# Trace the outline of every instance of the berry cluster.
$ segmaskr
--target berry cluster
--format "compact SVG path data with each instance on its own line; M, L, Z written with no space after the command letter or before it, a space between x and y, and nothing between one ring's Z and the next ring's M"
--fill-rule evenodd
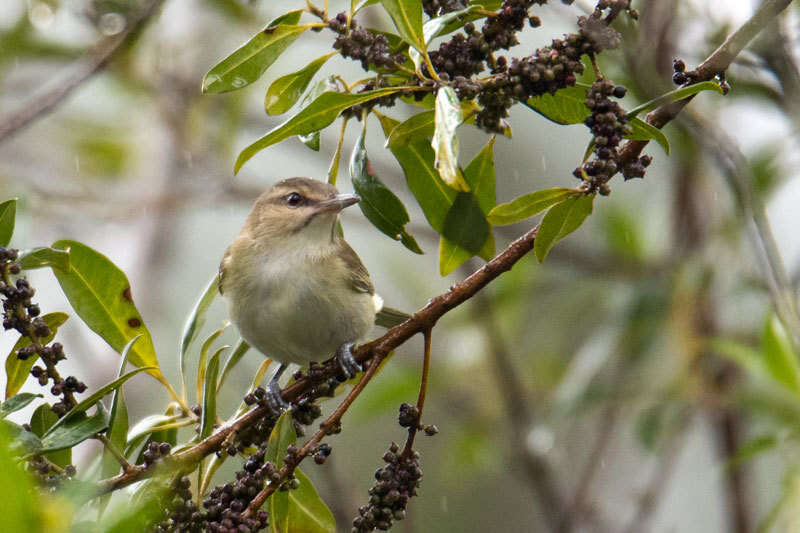
M464 9L466 8L464 0L423 0L422 3L424 12L431 18L439 16L448 13Z
M150 466L154 464L157 460L169 455L171 450L171 445L166 442L160 442L150 441L141 454L141 458L145 465Z
M39 306L31 301L36 292L25 277L20 277L12 284L10 277L20 274L22 268L15 262L18 257L18 250L0 247L0 271L2 275L0 282L0 297L3 301L3 326L5 330L13 329L29 339L29 344L18 349L15 356L22 361L38 356L46 366L33 366L30 372L38 381L41 386L46 386L51 379L53 384L50 390L53 395L62 397L50 408L60 417L76 404L73 394L85 392L87 386L72 375L63 380L55 367L59 361L66 359L62 345L56 342L50 345L43 344L43 340L51 336L52 331L43 318L39 316L41 312Z
M243 514L252 500L260 491L267 480L278 476L276 467L271 463L263 464L264 450L260 450L244 463L244 469L236 473L236 481L215 487L203 501L203 506L206 510L207 531L223 533L245 531L255 532L265 529L268 525L268 513L259 510L254 517L244 517Z
M200 533L207 530L207 523L204 517L193 500L190 488L191 484L189 477L177 477L170 486L170 492L173 496L171 501L166 505L170 516L155 527L155 532L162 533Z
M394 520L401 520L405 517L407 504L410 498L416 495L422 476L422 471L419 466L419 456L417 452L401 453L397 444L393 442L388 451L383 455L383 459L387 464L375 472L376 483L369 489L370 499L368 504L359 508L359 515L353 521L352 533L370 532L375 529L388 530Z
M355 20L350 20L350 32L347 31L347 15L343 12L327 22L330 29L339 34L333 43L333 48L340 51L343 56L359 61L364 70L369 70L371 65L391 71L396 70L397 66L404 63L406 57L402 54L393 54L390 49L388 40L385 35L360 27Z
M360 121L363 113L370 110L376 106L389 107L393 107L400 93L393 93L377 98L375 98L366 102L349 107L342 112L342 116L348 118L353 117ZM368 82L358 91L359 93L392 86L385 78L378 78Z
M673 82L677 85L684 85L690 81L689 77L686 72L686 66L684 61L680 59L673 59L673 69L674 73L672 78Z
M59 468L41 455L34 455L28 463L28 469L35 474L41 486L45 487L54 488L58 486L64 481L73 478L76 474L76 468L72 465L68 465L62 469ZM29 430L27 426L25 429Z

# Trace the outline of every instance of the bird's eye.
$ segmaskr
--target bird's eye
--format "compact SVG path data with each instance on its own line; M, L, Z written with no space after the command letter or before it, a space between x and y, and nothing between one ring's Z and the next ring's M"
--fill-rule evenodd
M286 202L288 206L292 207L296 207L302 202L303 198L300 194L294 192L289 194L286 198Z

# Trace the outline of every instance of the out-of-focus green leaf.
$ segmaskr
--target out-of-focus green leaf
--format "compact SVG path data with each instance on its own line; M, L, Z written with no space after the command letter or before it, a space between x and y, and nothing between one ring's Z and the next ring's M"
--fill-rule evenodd
M710 90L723 94L725 93L718 83L711 81L706 81L675 89L632 109L627 114L627 118L632 118L643 112L647 112L660 106L666 104L688 97L703 91Z
M612 209L606 211L603 221L606 239L609 248L617 255L624 258L636 261L643 259L644 255L644 247L642 238L637 221L627 211L620 208Z
M364 214L376 228L388 236L403 243L409 250L419 254L423 253L413 237L406 231L404 226L411 220L403 204L372 172L365 148L366 122L364 120L364 128L355 145L350 161L349 170L354 189L361 198L359 205Z
M436 96L435 117L435 128L431 144L436 155L434 165L444 182L454 189L461 191L468 191L469 189L458 168L458 159L459 145L456 130L463 120L460 103L454 89L448 86L443 86L438 91Z
M17 199L14 198L0 203L0 246L8 246L12 238L15 226L15 222Z
M650 124L638 118L635 117L629 121L629 123L632 129L631 133L625 136L626 139L635 140L655 140L664 150L668 156L670 153L670 145L666 136L661 130Z
M419 141L407 145L390 147L393 154L403 169L409 188L417 200L428 222L434 230L441 233L444 226L444 222L448 212L456 196L457 192L445 184L434 167L434 153L428 141ZM388 116L378 115L385 135L389 136L399 123Z
M0 418L4 418L10 414L24 408L37 398L44 397L40 394L28 393L26 392L17 394L11 397L4 402L0 403Z
M52 410L50 404L43 404L38 406L32 415L30 421L31 430L37 437L41 438L46 432L51 427L57 422L59 418ZM46 458L55 464L63 468L72 463L72 450L69 448L52 452L45 454Z
M792 342L779 318L774 314L770 314L764 327L762 338L762 352L766 369L774 379L796 393L800 393L800 365L793 347Z
M11 442L11 438L4 424L0 424L0 499L3 503L3 528L10 532L42 533L45 531L42 516L39 492L35 488L31 479L10 451L7 444Z
M481 150L469 164L464 171L464 178L484 214L488 214L495 206L496 202L495 181L495 168L494 163L493 148L496 137L492 136L490 140Z
M651 452L655 451L660 436L664 427L665 405L662 403L658 403L643 411L637 418L635 425L635 433L639 441L645 449Z
M550 208L543 218L539 231L534 242L534 249L539 263L543 262L547 254L554 244L577 229L592 211L594 196L583 196L572 196Z
M129 428L129 421L127 407L124 395L124 390L121 386L114 390L111 401L109 415L109 425L106 436L111 445L115 447L122 454L127 443L127 436ZM108 450L104 448L100 466L101 478L105 479L117 474L120 470L120 465L116 457ZM125 369L132 346L140 337L137 336L130 341L123 350L117 378L124 376Z
M28 378L30 371L38 359L38 354L35 354L25 360L20 360L16 355L19 349L30 345L31 341L29 337L20 337L16 344L6 358L5 367L7 380L6 391L6 398L9 398L17 393ZM51 335L41 340L42 344L46 344L52 341L58 329L67 319L68 314L57 312L44 315L42 318L51 330Z
M202 87L203 93L220 93L240 89L256 81L281 54L292 43L309 27L298 25L302 10L296 10L277 18L243 45L211 69L204 77Z
M53 271L72 307L85 323L119 353L131 339L138 335L142 337L130 354L129 359L132 364L139 367L151 367L148 372L164 384L168 384L161 373L152 340L139 312L134 304L128 279L122 271L104 255L81 243L71 240L60 240L53 243L52 248L69 251L71 264L69 272L63 272L57 269Z
M591 87L585 84L577 83L576 85L560 89L554 95L546 94L529 98L525 103L526 106L552 121L558 124L565 125L582 123L591 112L585 104L586 98L586 91Z
M390 15L401 37L410 45L414 47L422 54L425 50L425 42L422 19L422 3L415 0L381 0L382 5Z
M225 331L226 325L211 334L204 342L201 348L198 364L196 383L196 402L201 403L203 396L203 391L205 384L208 356L212 343Z
M25 429L20 425L4 419L0 419L0 428L4 428L7 434L11 436L8 444L14 454L20 455L30 453L35 453L42 448L41 440L37 435L32 432Z
M97 407L97 412L90 417L82 416L75 416L65 423L56 423L48 430L42 438L42 448L37 452L42 453L70 448L81 442L106 429L108 425L108 415L102 407L102 403L96 403Z
M492 225L507 225L519 222L537 214L554 205L576 196L578 192L572 189L564 188L548 188L521 196L510 202L497 205L489 213L487 218Z
M69 271L70 265L69 253L62 250L58 250L47 247L38 247L22 251L17 262L21 268L27 270L48 267L57 268L65 272Z
M385 88L353 94L334 92L325 92L295 115L244 149L239 155L235 164L234 172L238 173L242 166L257 153L267 147L295 135L307 135L323 128L332 123L343 110L354 105L401 91L403 88Z
M293 73L285 75L275 80L268 89L265 98L265 109L268 114L275 115L284 113L290 109L300 98L308 86L314 76L329 58L339 53L337 52L332 52L315 59L303 68Z
M243 339L240 339L233 349L229 358L228 358L223 366L217 386L217 392L220 391L228 374L240 361L245 354L246 354L250 347Z
M735 469L746 463L764 452L774 449L780 442L777 435L771 434L757 437L746 442L739 447L733 457L729 459L726 466L730 469Z
M113 508L111 512L106 513L105 518L98 531L106 533L128 533L149 531L153 529L157 522L164 515L164 504L175 496L162 476L148 479L143 482L140 489L119 508Z
M202 399L202 409L200 435L201 440L211 435L216 419L217 410L216 401L217 379L220 365L219 360L222 352L229 347L225 346L218 349L211 357L209 361L205 377Z
M148 366L135 369L105 385L77 404L52 426L44 436L46 438L60 427L70 424L74 419L94 405L96 405L103 397L119 388L128 380L141 372L149 370Z
M218 286L218 275L214 275L208 283L189 314L183 328L181 339L180 354L180 367L182 383L182 394L185 398L186 386L186 361L190 345L196 337L205 322L207 312L211 304L219 291Z
M459 192L446 217L442 233L448 240L474 255L480 251L484 244L490 231L490 227L484 216L477 199L471 192Z

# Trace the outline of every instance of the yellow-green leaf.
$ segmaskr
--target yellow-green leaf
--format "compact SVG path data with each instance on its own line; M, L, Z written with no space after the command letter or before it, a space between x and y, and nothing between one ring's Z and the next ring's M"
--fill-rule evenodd
M564 188L551 188L538 191L521 196L510 202L498 205L491 210L488 215L489 222L493 225L507 225L519 222L535 215L553 205L562 202L571 197L576 196L580 193L572 189Z
M413 46L421 53L425 51L425 42L422 19L422 3L418 0L382 0L382 4L385 9L390 15L401 37L409 44Z
M16 213L17 199L15 198L0 203L0 246L8 246L12 238L15 226L15 217Z
M21 336L6 358L5 366L7 381L5 397L9 398L17 393L28 378L30 371L38 359L38 353L33 355L24 361L19 359L16 354L19 349L31 344L30 338ZM57 312L44 315L42 318L51 330L51 335L41 340L44 345L51 342L58 329L67 319L68 314Z
M268 89L265 98L265 109L268 114L275 115L284 113L290 109L300 98L315 75L328 59L334 55L338 54L338 52L332 52L315 59L303 68L296 72L282 76L274 81Z
M580 195L582 196L572 196L550 208L544 217L534 243L534 249L539 263L543 262L547 254L554 244L578 228L592 211L594 196Z

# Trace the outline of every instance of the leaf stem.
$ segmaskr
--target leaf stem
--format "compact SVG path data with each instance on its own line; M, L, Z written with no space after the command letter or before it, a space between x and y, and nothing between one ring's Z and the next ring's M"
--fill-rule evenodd
M342 122L339 138L335 152L328 170L328 183L335 186L337 179L343 143L347 125L349 118L345 117Z
M102 443L105 449L111 453L120 465L125 473L130 471L132 467L120 450L110 441L106 435L99 433L93 437Z

